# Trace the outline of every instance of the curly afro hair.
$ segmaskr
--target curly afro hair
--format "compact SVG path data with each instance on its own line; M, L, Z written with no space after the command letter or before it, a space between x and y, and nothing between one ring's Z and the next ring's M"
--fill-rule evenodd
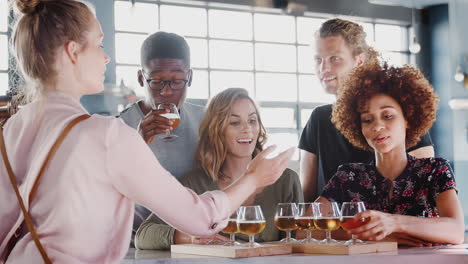
M398 102L402 109L403 114L408 123L408 127L406 131L406 149L416 145L422 135L427 133L435 120L438 101L438 98L429 82L417 68L407 65L400 67L388 66L388 63L380 64L374 63L355 68L343 85L340 89L335 105L333 106L332 121L340 132L347 138L350 143L359 148L366 150L373 151L362 134L360 114L365 108L370 99L374 96L380 94L384 94L390 96Z

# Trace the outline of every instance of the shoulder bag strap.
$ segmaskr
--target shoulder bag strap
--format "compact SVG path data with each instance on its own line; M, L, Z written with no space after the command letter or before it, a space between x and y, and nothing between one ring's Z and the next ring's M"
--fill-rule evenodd
M31 218L28 212L20 195L14 174L9 161L6 151L2 128L0 126L0 150L2 154L6 169L9 175L10 181L12 185L19 203L24 216L24 220L31 235L43 259L46 264L52 264L45 250L39 240L39 238L34 226ZM35 181L31 192L29 196L29 204L30 204L36 192L40 180L50 161L61 144L67 135L74 126L80 122L90 117L87 113L76 118L69 123L61 133L49 152L45 160Z

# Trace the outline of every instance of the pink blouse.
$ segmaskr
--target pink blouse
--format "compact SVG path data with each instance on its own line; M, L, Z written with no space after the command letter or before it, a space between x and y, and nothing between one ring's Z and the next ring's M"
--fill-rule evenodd
M42 178L33 202L28 205L28 197L35 179L47 153L65 126L74 118L87 112L77 100L67 95L55 92L40 100L24 107L8 121L4 129L7 152L18 183L20 192L33 220L42 243L53 263L119 263L123 258L129 246L134 209L134 202L144 205L165 221L183 232L198 236L210 235L217 232L226 225L229 215L230 201L224 193L219 191L208 192L199 196L189 189L185 188L169 173L163 169L151 151L136 131L123 123L120 119L95 115L75 126L61 145ZM0 263L4 256L6 244L22 221L23 217L12 188L3 161L0 155ZM41 263L42 259L28 232L16 245L9 257L8 263Z

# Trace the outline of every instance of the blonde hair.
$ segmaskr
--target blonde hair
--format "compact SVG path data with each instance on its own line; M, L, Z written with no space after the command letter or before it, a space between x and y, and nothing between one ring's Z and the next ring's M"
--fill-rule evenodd
M364 63L369 63L374 64L379 62L379 58L380 54L366 43L366 34L364 31L362 26L356 23L346 20L335 18L336 19L331 19L324 22L316 33L316 37L324 38L328 37L341 36L345 41L351 50L353 55L356 56L360 54L364 54L366 58Z
M11 46L19 68L27 83L18 93L25 98L25 101L30 101L44 92L44 84L49 84L53 83L57 75L58 69L55 68L56 55L59 48L69 41L75 41L85 46L86 44L86 38L85 33L90 29L90 18L94 16L94 10L89 4L82 1L72 0L16 0L14 3L14 9L18 19L15 23L11 40Z
M214 181L218 181L220 171L223 165L227 155L227 149L224 143L224 132L229 122L232 106L237 100L244 99L248 99L253 104L257 114L260 131L252 156L254 157L263 150L263 146L266 140L266 130L261 120L258 109L255 103L249 96L247 90L240 88L229 88L219 93L211 99L207 108L204 118L201 123L199 131L200 139L195 154L196 160L200 166Z

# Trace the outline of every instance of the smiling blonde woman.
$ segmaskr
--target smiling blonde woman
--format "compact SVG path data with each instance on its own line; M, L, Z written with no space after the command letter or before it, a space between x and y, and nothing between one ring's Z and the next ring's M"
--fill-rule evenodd
M180 181L185 186L189 187L199 194L214 190L223 190L241 178L251 160L261 152L266 139L266 131L264 127L257 107L244 88L229 88L213 97L208 106L200 127L200 140L196 152L196 159L200 168L194 168L183 175ZM243 203L243 205L261 205L267 224L265 230L256 237L255 241L276 241L282 238L283 234L275 228L274 223L275 208L278 203L296 203L304 201L298 175L293 171L287 168L276 183L265 188L260 188ZM140 227L135 238L136 247L142 249L168 249L171 244L192 243L191 237L167 225L156 216L152 215ZM248 240L246 235L237 234L237 239ZM222 238L218 235L214 237Z

